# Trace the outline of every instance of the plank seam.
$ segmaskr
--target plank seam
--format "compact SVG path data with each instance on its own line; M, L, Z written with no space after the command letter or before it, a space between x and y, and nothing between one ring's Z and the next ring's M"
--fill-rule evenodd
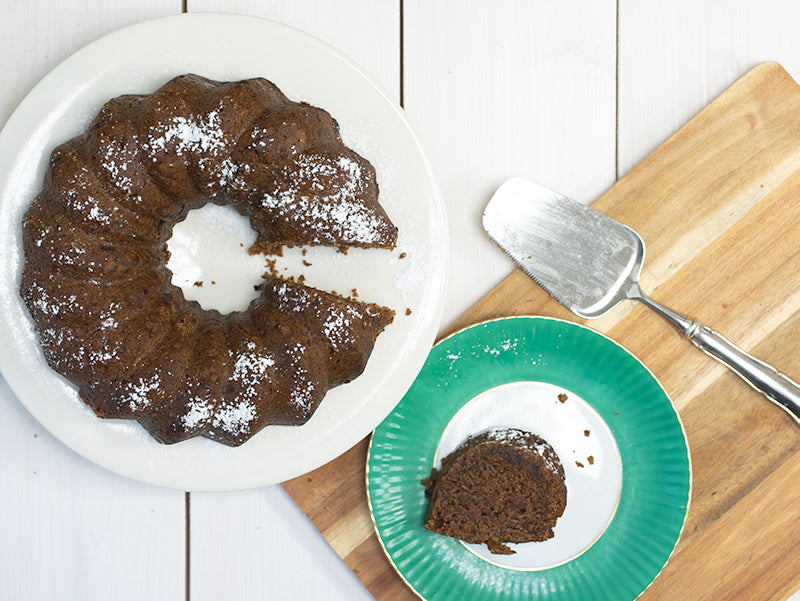
M185 601L190 601L190 520L190 493L186 491L185 496Z
M399 103L401 107L404 107L404 28L404 0L399 0Z
M620 87L619 81L620 69L620 0L616 0L615 30L615 138L614 161L615 181L620 180L619 165L620 128L619 109Z

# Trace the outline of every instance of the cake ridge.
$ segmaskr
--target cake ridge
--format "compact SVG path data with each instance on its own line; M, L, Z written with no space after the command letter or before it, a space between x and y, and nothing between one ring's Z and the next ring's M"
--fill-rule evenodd
M164 336L171 338L171 343L166 346L153 346L134 363L113 377L90 382L81 387L80 395L96 411L110 417L134 419L141 415L156 411L182 380L186 367L183 363L193 350L192 345L187 348L186 341L198 329L200 313L186 310L178 321L179 326ZM157 379L153 377L156 371L155 367L159 367Z

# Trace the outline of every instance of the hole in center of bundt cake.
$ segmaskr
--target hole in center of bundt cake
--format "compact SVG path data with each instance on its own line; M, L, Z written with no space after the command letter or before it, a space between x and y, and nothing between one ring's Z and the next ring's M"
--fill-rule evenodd
M175 225L166 246L170 254L167 266L173 274L172 283L181 288L186 299L198 301L204 309L215 309L223 313L246 310L251 301L259 295L254 288L262 281L262 275L267 271L266 258L262 255L249 255L248 250L256 240L256 233L250 226L248 218L240 214L232 207L209 203L200 208L189 211L186 218Z

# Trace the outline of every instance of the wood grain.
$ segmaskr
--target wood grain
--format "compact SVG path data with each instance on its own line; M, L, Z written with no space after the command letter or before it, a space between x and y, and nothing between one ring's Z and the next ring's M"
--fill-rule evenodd
M593 205L643 234L648 250L641 283L654 297L675 309L694 316L796 379L800 373L800 356L794 351L800 335L800 209L796 200L800 195L800 88L777 63L764 63L751 70L637 166ZM669 564L641 599L784 599L800 586L800 557L794 551L800 543L800 430L784 412L765 400L726 369L692 347L656 315L630 302L588 325L608 334L643 359L671 395L686 427L693 464L693 497L684 533ZM364 478L366 440L345 455L312 473L283 485L377 599L415 599L384 557L374 534L363 526L369 520ZM539 314L572 317L518 270L450 326L448 333L482 320L506 315Z
M0 548L0 599L30 600L41 599L103 599L111 597L120 601L163 598L178 599L185 597L185 493L138 483L96 466L63 445L31 416L0 376ZM4 125L16 106L46 73L81 47L110 32L142 20L180 13L180 0L142 0L138 2L117 3L77 0L69 2L3 2L0 6L0 38L5 42L0 64L0 126ZM0 346L8 342L0 338Z

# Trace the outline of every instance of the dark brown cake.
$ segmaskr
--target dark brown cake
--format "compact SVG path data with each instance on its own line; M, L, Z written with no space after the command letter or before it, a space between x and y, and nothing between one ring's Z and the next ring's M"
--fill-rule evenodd
M430 503L424 523L426 529L470 543L485 543L493 554L511 554L515 552L504 544L547 540L554 535L553 528L566 507L566 489L564 471L557 454L547 442L535 434L512 428L491 430L471 437L443 459L441 469L433 469L429 478L423 481Z
M268 424L300 425L309 419L328 390L361 374L379 333L393 320L393 310L344 298L297 284L269 278L247 311L223 315L184 298L182 291L171 283L166 245L175 224L191 210L210 202L231 205L248 218L258 237L251 252L280 253L283 246L314 244L337 247L394 248L398 232L378 202L378 188L372 164L343 145L336 121L323 109L288 100L274 84L260 78L237 82L217 82L192 74L176 77L151 95L123 95L107 102L85 132L53 150L42 190L25 215L22 234L26 260L19 291L33 319L48 364L77 385L82 398L102 417L137 419L161 442L172 443L194 436L205 436L229 445L239 445Z

